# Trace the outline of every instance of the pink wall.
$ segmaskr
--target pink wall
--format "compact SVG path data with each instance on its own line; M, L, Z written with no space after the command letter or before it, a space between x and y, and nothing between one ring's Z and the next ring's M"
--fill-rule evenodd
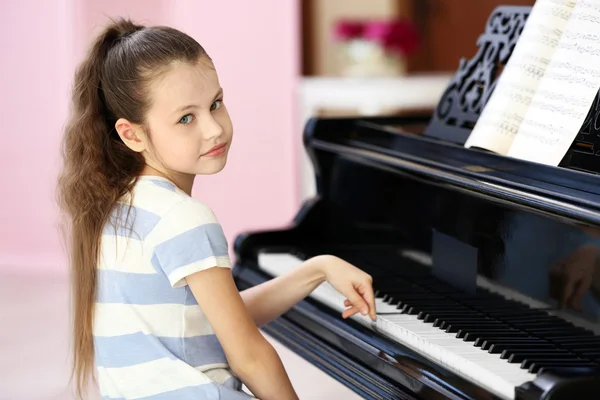
M0 202L0 270L33 268L40 271L61 272L66 270L63 251L56 230L57 214L53 196L59 159L58 153L62 127L67 116L68 92L75 63L79 61L91 36L108 17L126 15L137 21L150 24L169 24L192 35L207 49L218 69L236 131L229 164L220 175L197 178L194 195L205 201L215 210L232 244L235 236L241 231L282 226L289 222L297 210L297 173L295 149L300 142L295 122L294 92L296 79L299 74L298 1L264 0L253 2L234 0L207 1L189 0L108 0L55 0L51 1L21 0L0 3L0 46L3 50L0 79L4 94L0 100L3 124L0 134L0 168L2 172L2 195Z
M71 35L69 31L70 17L70 0L43 1L20 0L0 2L0 48L2 52L2 60L0 64L0 86L2 90L0 105L2 124L0 131L0 167L2 184L0 202L0 268L18 269L34 266L41 268L61 268L55 263L61 247L55 231L56 213L53 195L58 158L58 147L61 127L67 114L67 87L70 70L70 59Z

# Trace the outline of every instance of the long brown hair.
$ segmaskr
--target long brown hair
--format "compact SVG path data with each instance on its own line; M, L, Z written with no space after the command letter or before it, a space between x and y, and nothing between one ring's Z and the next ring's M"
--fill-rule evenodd
M96 39L85 58L76 71L72 96L72 111L65 129L62 152L64 164L58 183L58 201L66 218L73 292L73 376L76 380L76 392L82 399L90 379L94 377L93 313L96 296L96 273L102 232L119 199L130 193L145 164L143 156L127 148L113 128L118 117L145 127L145 117L150 105L149 92L150 84L175 61L196 62L203 56L208 57L205 51L194 39L179 31L168 27L143 27L123 18L111 22Z

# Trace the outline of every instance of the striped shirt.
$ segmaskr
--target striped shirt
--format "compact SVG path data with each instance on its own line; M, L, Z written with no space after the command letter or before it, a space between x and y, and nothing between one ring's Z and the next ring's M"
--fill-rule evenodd
M93 330L98 381L103 400L141 399L146 400L196 400L207 399L234 400L253 398L241 391L241 383L230 371L223 349L186 282L186 276L213 267L231 268L227 242L220 225L210 208L180 190L168 180L153 176L142 176L134 188L131 209L127 198L116 208L103 232L98 270L98 288L94 314Z

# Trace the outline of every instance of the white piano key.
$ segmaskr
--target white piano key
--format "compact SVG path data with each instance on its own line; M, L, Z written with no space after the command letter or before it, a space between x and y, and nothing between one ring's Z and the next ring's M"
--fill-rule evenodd
M372 321L368 316L354 315L353 319L406 346L434 362L487 389L504 399L514 399L514 389L524 383L535 379L536 375L520 368L520 364L501 359L499 354L492 354L477 347L473 343L456 338L456 333L449 333L419 319L414 315L403 314L395 307L376 298L377 321ZM303 261L294 255L277 253L261 253L258 259L260 268L274 276L279 276L301 265ZM327 283L323 283L309 296L339 312L345 309L344 303L345 298Z

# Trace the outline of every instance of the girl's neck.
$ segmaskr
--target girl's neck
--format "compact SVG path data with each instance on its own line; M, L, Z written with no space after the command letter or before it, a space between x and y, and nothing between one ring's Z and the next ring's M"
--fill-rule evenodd
M180 189L190 196L191 194L195 176L194 175L178 173L176 172L166 173L158 170L150 166L146 165L141 174L143 176L158 176L166 179L170 181L176 185Z

